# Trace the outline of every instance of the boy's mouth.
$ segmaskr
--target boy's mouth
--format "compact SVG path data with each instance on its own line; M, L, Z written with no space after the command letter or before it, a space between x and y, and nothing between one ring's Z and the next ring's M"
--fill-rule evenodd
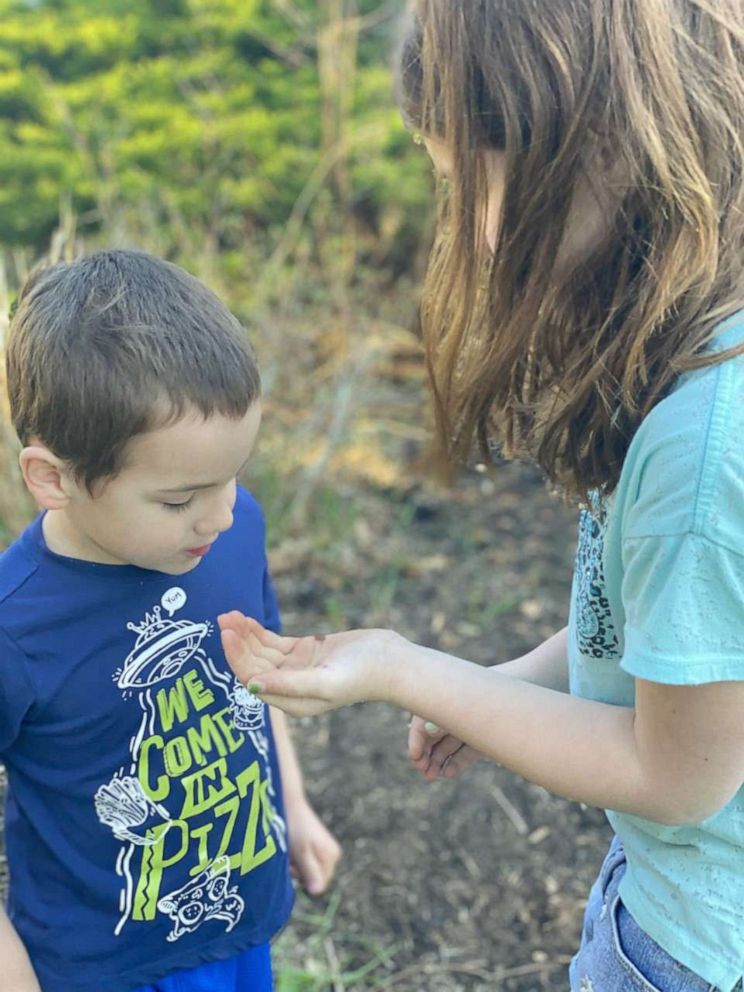
M187 549L186 553L195 557L201 557L207 554L210 549L212 545L208 544L198 548L191 549Z

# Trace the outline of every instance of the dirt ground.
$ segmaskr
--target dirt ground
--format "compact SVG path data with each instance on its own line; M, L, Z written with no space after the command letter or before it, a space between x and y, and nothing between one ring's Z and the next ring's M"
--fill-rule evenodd
M365 705L296 724L295 730L310 792L318 808L345 847L334 898L313 907L303 898L292 930L282 939L295 959L323 956L337 980L332 989L409 992L458 992L567 990L566 965L576 946L584 901L610 838L604 814L559 799L497 767L481 763L456 781L426 783L409 768L404 754L407 716L381 705ZM441 495L418 485L406 493L367 498L363 519L355 524L354 568L345 580L310 560L299 573L280 548L275 558L276 580L288 632L316 630L319 608L329 596L345 625L386 624L419 641L485 663L516 657L565 624L574 544L575 514L551 496L532 469L506 463L493 477L471 472L452 493ZM349 983L349 971L367 962L370 970ZM316 938L321 918L329 933L323 943ZM390 955L371 967L371 957ZM380 593L380 570L388 583ZM331 927L322 913L334 914Z
M294 921L280 940L277 956L304 974L326 975L314 985L306 977L285 987L340 992L459 992L567 990L566 965L577 941L583 904L610 837L603 814L561 800L495 766L479 764L458 781L427 783L415 775L405 759L406 715L382 706L367 704L294 725L310 794L317 808L343 844L345 854L333 893L318 901L300 897ZM356 509L347 522L350 535L340 559L317 553L301 541L286 541L273 550L272 564L288 633L384 623L415 639L484 663L518 656L565 623L575 529L574 514L549 495L534 471L509 463L491 477L472 471L451 494L438 493L420 482L404 491L353 493Z

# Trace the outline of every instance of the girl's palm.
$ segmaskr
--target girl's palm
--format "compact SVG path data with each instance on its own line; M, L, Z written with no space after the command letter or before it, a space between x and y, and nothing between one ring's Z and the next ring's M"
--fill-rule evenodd
M255 620L233 611L219 617L223 648L228 662L239 680L262 697L264 702L278 707L293 715L312 715L373 696L377 672L376 665L379 655L378 631L360 630L324 636L286 637L268 630Z

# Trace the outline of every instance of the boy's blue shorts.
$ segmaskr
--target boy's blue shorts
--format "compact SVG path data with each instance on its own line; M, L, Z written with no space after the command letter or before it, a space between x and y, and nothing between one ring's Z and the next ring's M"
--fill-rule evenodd
M176 972L160 980L154 984L139 988L134 992L272 992L273 986L271 963L270 944L266 944L251 948L236 956L226 959L205 964L195 969Z

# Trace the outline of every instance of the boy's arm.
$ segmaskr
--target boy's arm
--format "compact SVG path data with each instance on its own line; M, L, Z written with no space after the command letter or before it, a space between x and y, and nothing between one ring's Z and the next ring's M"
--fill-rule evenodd
M0 962L2 966L0 970L0 992L41 992L40 986L36 977L27 952L18 934L9 919L2 905L0 905Z
M269 707L273 732L281 775L282 791L286 807L298 802L306 801L303 777L293 742L291 738L286 716L282 711L274 707Z
M332 879L336 865L341 855L341 847L319 818L306 796L301 769L290 734L285 714L271 706L270 712L282 782L282 787L288 824L291 866L293 875L310 895L320 895L326 890Z
M318 817L305 794L302 772L290 734L285 714L279 709L269 707L281 778L289 839L290 866L293 876L310 895L320 895L328 888L341 854L340 845ZM264 616L266 627L277 632L281 626L276 596L267 566L264 573L263 586Z

